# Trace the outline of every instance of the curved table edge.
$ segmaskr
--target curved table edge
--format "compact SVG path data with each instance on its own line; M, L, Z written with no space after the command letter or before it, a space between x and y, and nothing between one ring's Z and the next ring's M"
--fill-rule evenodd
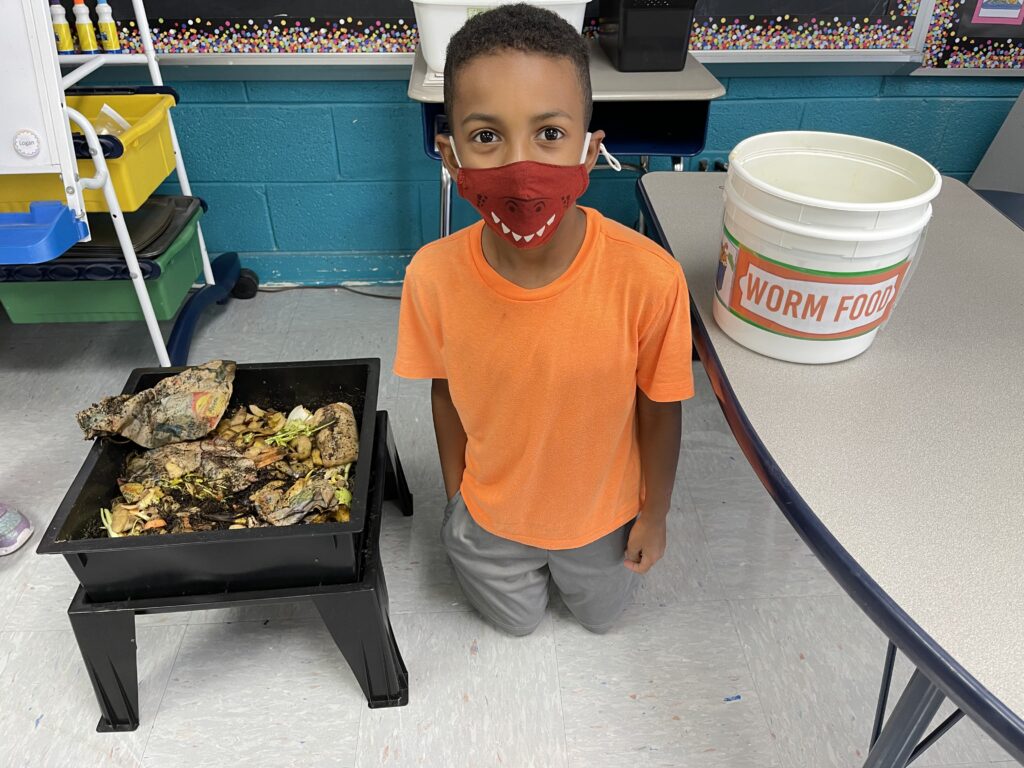
M815 514L786 477L754 430L733 390L691 295L690 308L694 343L734 437L764 486L790 523L834 578L883 633L956 704L1017 760L1024 764L1024 721L978 681L929 635L885 592L845 549ZM671 254L667 238L656 215L641 178L637 184L637 196L650 228L649 235Z

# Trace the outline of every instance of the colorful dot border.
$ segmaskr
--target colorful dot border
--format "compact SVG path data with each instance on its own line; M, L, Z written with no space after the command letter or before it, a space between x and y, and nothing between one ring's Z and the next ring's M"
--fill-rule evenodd
M959 34L959 28L963 14L973 11L976 2L965 0L937 0L934 13L926 39L924 51L924 66L933 68L956 69L968 69L1017 70L1024 69L1024 28L1009 26L1007 38L976 38ZM1018 37L1010 37L1015 31Z
M321 18L316 17L260 19L153 19L150 26L158 54L362 53L412 53L420 37L414 21L402 19ZM694 51L873 50L904 50L909 48L920 0L898 0L890 14L880 17L797 15L695 18L689 48ZM965 4L973 8L974 0L937 0L925 42L924 67L1024 69L1024 29L1020 39L983 40L960 36L957 31ZM139 51L141 47L135 22L120 22L122 41L127 50ZM597 28L593 24L584 31L593 36Z
M154 46L158 54L264 54L287 53L413 53L418 42L418 33L414 22L403 19L361 19L353 17L321 19L315 17L284 18L212 19L197 18L181 19L151 19L150 24ZM141 45L134 21L119 23L122 43L128 50L141 51Z
M757 51L818 50L900 50L909 48L914 26L914 15L902 15L912 10L916 13L917 0L910 0L899 5L896 10L883 17L841 16L814 14L782 14L772 17L760 17L756 16L715 18L702 17L695 20L690 42L690 49L696 51Z

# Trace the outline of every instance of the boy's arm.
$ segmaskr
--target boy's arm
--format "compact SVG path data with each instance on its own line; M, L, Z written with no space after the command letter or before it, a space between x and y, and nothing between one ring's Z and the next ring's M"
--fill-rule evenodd
M679 453L681 433L681 402L654 402L638 388L637 394L638 431L641 465L645 486L645 500L642 510L631 531L626 549L625 566L638 573L645 573L663 556L666 545L666 518L670 505Z
M447 379L433 379L431 391L432 414L446 495L449 500L454 497L460 487L465 468L465 453L467 437L459 416L450 395Z

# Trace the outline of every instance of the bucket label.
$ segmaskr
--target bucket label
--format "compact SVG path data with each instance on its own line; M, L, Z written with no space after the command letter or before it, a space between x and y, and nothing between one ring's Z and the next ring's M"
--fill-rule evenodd
M887 320L900 290L910 263L908 259L886 269L857 273L837 273L801 269L766 258L742 245L726 230L723 239L716 279L716 297L730 312L758 328L794 338L818 340L849 339L872 331Z

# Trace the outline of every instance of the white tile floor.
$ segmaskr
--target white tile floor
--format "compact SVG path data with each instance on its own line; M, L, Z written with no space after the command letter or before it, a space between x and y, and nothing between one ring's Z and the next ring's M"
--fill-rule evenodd
M425 383L399 381L390 375L398 302L364 298L331 289L261 295L216 311L199 331L192 362L223 356L246 362L375 356L383 359L380 406L389 410L418 510L411 519L388 507L381 544L395 632L410 673L410 705L373 711L310 605L143 617L138 635L142 727L130 734L96 734L97 706L65 614L76 581L62 559L34 555L38 536L19 554L0 559L0 765L5 766L432 766L557 766L591 768L634 766L846 768L863 762L885 640L829 577L775 508L740 455L698 366L699 396L685 406L684 449L670 523L670 550L648 578L618 628L602 637L580 629L558 601L534 636L517 640L490 629L467 606L437 540L442 497ZM119 390L132 367L154 365L143 329L138 325L14 326L0 320L0 498L16 504L44 529L80 464L87 447L79 438L72 414L99 397ZM1010 767L1009 757L970 722L962 722L916 766ZM26 441L36 430L52 436L44 447ZM905 683L910 669L901 662L896 682Z

